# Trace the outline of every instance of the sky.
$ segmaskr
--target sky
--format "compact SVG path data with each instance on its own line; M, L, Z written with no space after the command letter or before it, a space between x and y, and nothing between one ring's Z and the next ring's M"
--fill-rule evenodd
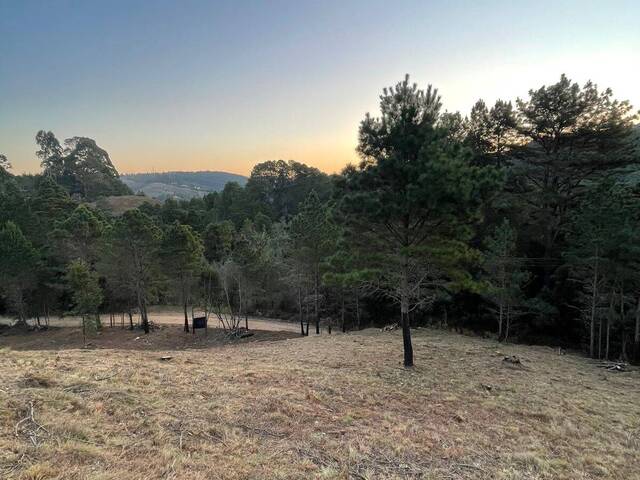
M0 0L0 153L6 154L17 173L40 171L34 138L38 129L52 130L60 140L74 136L91 137L108 152L120 172L216 170L247 174L258 161L292 158L332 173L349 163L356 161L357 127L368 111L375 115L382 88L399 82L407 72L422 88L431 83L441 93L445 109L467 114L478 97L491 104L498 98L509 100L526 96L529 89L556 82L563 72L582 85L589 79L640 109L640 0L483 1L373 0L168 1L110 0L54 1Z

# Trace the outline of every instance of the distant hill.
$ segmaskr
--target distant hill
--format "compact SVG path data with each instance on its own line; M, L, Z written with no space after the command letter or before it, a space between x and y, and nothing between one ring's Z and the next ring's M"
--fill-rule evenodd
M248 179L244 176L225 172L205 171L198 172L175 172L155 173L121 174L120 179L135 193L142 191L150 197L162 200L169 198L187 199L201 197L210 192L221 191L227 182L235 182L244 185Z
M137 208L146 203L153 205L161 205L159 200L143 196L133 195L123 195L121 196L113 196L103 197L94 202L90 203L90 205L104 211L109 214L115 216L119 216L129 210Z

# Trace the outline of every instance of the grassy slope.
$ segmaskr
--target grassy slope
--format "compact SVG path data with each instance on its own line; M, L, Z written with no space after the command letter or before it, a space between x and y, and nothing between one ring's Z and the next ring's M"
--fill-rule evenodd
M251 343L204 349L183 348L212 346L220 337L213 333L206 346L201 338L191 345L174 325L135 341L136 333L116 330L95 341L98 346L111 346L118 335L122 349L71 350L79 341L78 333L40 332L41 340L0 337L0 356L0 478L130 479L287 478L333 478L640 479L640 377L638 372L608 373L579 356L561 355L549 348L500 345L496 342L419 329L415 335L417 368L409 372L400 367L401 339L397 332L384 334L372 330L357 334L274 340L273 332L258 332ZM519 354L525 366L522 370L501 364L505 354ZM29 420L15 426L27 413L33 401L36 422L46 428L29 437L38 427ZM168 362L160 362L170 338L179 338Z

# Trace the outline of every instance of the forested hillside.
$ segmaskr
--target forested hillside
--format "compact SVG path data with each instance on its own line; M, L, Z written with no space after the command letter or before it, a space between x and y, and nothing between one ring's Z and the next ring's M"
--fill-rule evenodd
M532 89L526 98L487 105L480 99L467 116L443 111L439 92L430 85L423 91L406 79L382 92L379 112L366 116L360 125L357 149L362 161L332 176L296 161L269 161L256 165L246 183L228 181L222 189L186 200L167 199L164 203L146 203L117 217L91 205L101 197L129 194L107 154L90 139L79 137L67 140L64 149L51 132L39 132L36 138L43 170L37 176L13 176L5 156L0 165L0 309L23 323L35 317L41 325L52 312L81 314L90 328L97 328L97 312L140 312L145 330L149 332L149 304L177 303L182 306L188 331L188 310L194 305L217 317L231 330L238 329L247 313L277 316L297 321L302 336L320 332L321 326L347 330L399 322L403 332L405 366L413 365L411 327L428 325L495 335L500 341L522 341L575 347L594 357L640 361L640 202L637 116L631 105L591 83L581 86L562 76L557 83ZM171 182L195 185L198 180L173 173Z
M121 176L122 181L134 192L142 192L150 197L162 200L169 198L188 200L197 197L201 197L208 193L221 191L228 182L236 182L243 186L246 182L246 177L240 175L223 172L205 171L198 172L172 172L127 174Z

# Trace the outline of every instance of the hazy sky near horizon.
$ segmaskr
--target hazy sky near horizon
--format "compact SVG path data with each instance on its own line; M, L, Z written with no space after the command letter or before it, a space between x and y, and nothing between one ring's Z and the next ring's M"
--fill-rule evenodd
M381 88L399 82L407 72L421 87L431 83L441 92L445 109L466 114L480 96L488 102L526 96L528 90L557 81L563 72L581 84L590 79L640 108L640 2L636 0L484 1L371 0L171 1L108 0L56 1L0 0L0 152L7 155L17 173L40 171L34 138L38 129L52 130L60 140L73 136L88 136L108 151L120 172L183 170L221 170L247 175L255 163L271 159L294 159L333 173L355 159L358 124L368 110L375 115Z

